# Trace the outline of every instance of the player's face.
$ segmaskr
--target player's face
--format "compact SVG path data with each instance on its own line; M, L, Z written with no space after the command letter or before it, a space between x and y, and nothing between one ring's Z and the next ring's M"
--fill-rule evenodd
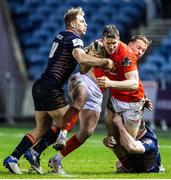
M102 40L102 42L105 48L106 52L110 55L114 53L118 47L119 41L119 37L115 38L108 38L104 37Z
M80 36L85 35L87 28L87 24L85 20L83 15L77 15L77 19L74 21L74 25L75 27L74 28L75 30Z
M145 52L147 48L147 44L143 41L139 39L134 42L129 43L128 45L133 51L137 57L138 58L140 58Z

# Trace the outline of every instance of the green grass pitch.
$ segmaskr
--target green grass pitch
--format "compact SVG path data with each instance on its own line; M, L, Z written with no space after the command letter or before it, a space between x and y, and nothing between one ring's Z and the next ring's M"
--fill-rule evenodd
M108 149L102 144L102 140L106 133L104 128L97 128L94 134L78 149L66 157L63 161L63 165L65 170L67 174L63 175L50 174L48 171L48 167L47 165L48 161L52 156L56 154L56 151L50 147L42 154L41 159L41 164L44 171L44 175L34 174L28 174L29 165L27 161L22 157L19 162L20 167L23 172L23 175L15 175L8 172L9 171L2 166L4 158L8 156L13 150L25 133L31 129L21 128L9 128L1 127L0 130L0 179L14 179L18 178L27 179L97 179L102 179L100 178L108 179L126 179L130 178L135 179L147 179L145 178L152 179L166 179L171 178L171 130L164 132L157 130L156 133L159 139L160 143L162 163L166 169L166 173L152 174L154 173L142 174L118 174L114 173L115 169L114 163L116 159L112 152ZM77 130L73 130L70 135L71 135Z

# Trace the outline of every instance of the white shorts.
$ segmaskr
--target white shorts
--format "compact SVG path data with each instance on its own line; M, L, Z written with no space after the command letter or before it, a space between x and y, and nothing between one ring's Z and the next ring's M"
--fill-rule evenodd
M100 89L97 85L94 79L88 74L84 74L76 73L71 76L68 82L68 91L71 92L73 86L77 85L78 84L83 86L86 87L87 93L88 95L87 100L83 108L84 109L92 110L100 113L101 111L101 107L102 103L103 95ZM71 80L72 78L72 82Z
M143 109L145 101L144 98L138 102L125 102L118 100L111 96L109 96L109 102L110 102L112 107L109 108L111 108L116 112L121 114L123 117L124 122L131 125L132 126L136 126L134 127L140 126L141 122L143 119L143 115L144 111Z

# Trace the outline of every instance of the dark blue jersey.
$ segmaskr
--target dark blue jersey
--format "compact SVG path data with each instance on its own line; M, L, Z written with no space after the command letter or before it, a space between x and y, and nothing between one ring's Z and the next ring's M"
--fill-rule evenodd
M65 32L60 32L56 37L53 42L51 50L49 55L49 59L48 64L45 71L41 76L40 81L50 86L54 87L58 89L61 89L67 80L74 70L77 64L78 64L75 58L73 57L72 52L74 48L83 48L83 43L81 39L77 35L72 32L68 31L63 31Z
M159 147L156 135L154 133L150 128L146 126L146 129L147 131L144 136L137 140L141 141L144 146L145 150L146 151L142 154L130 154L129 157L130 158L129 161L131 161L134 167L134 172L158 172L159 170L161 160L160 159Z

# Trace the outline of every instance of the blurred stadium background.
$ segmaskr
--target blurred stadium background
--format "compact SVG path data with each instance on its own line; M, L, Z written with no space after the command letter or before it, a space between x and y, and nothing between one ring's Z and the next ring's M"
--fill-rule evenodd
M86 46L92 41L100 37L100 33L104 25L109 24L115 24L120 31L121 41L128 42L130 37L135 34L145 34L153 43L144 57L139 62L139 68L140 76L143 81L147 93L154 103L154 112L145 112L145 120L150 122L151 126L154 127L161 124L162 130L167 130L167 127L171 125L171 37L171 1L163 0L76 0L0 0L0 35L1 37L0 48L0 120L1 124L5 122L12 126L17 122L24 123L33 122L34 118L33 104L31 94L31 88L34 81L44 69L48 60L48 55L52 40L58 32L64 29L63 14L71 6L76 7L81 6L86 13L86 18L88 25L88 30L84 40ZM103 122L104 110L103 112L100 121Z

